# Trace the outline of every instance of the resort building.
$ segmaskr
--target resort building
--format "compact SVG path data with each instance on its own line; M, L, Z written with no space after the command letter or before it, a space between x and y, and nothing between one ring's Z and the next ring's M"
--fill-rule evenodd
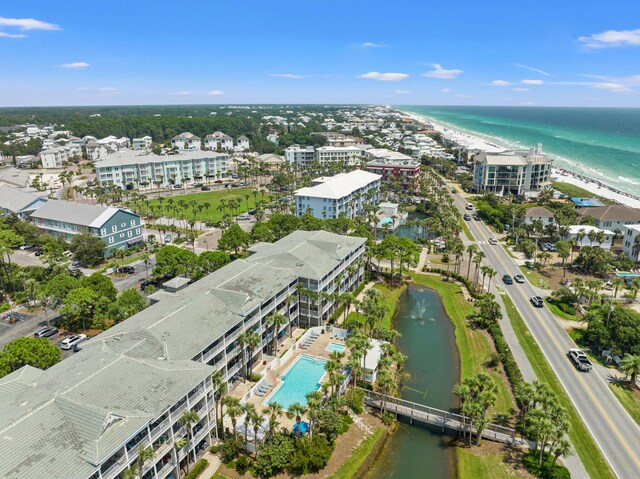
M303 168L307 168L313 165L315 160L315 150L313 146L300 147L299 145L293 145L285 149L285 160L289 163Z
M540 221L543 225L554 224L555 222L555 217L553 213L546 208L537 206L536 207L532 207L526 210L523 219L524 224L531 224L535 221Z
M141 138L134 138L132 141L132 149L135 150L145 150L145 151L150 149L152 144L152 137L148 136L145 136Z
M640 261L640 224L635 224L631 225L626 225L623 230L624 235L622 239L622 246L623 252L627 254L632 260L636 261Z
M93 139L87 142L85 147L87 157L90 161L94 161L121 150L128 149L130 146L130 139L125 137L117 138L114 136L109 136L99 140Z
M277 145L279 144L279 137L277 133L272 133L266 136L267 141L271 142Z
M233 144L233 138L219 131L214 133L206 136L204 142L204 148L208 150L218 151L223 150L232 150L234 145Z
M575 238L577 247L592 246L599 247L606 250L610 250L612 245L614 235L613 231L598 228L593 226L585 225L574 225L569 226L568 233L564 239L570 240Z
M42 167L46 169L53 168L62 168L68 160L75 156L81 156L82 152L81 148L75 145L69 144L68 145L55 147L43 150L39 153L41 161Z
M596 225L600 228L607 228L613 230L619 229L621 232L626 225L640 224L640 209L628 207L623 205L607 205L600 206L580 208L576 211L580 217L590 216L596 220Z
M105 242L107 249L118 248L127 248L143 241L143 236L141 220L140 216L128 210L117 208L55 200L49 200L41 205L30 214L29 218L32 223L45 232L53 236L60 237L69 243L76 234L88 233L98 237Z
M241 136L237 138L236 143L236 150L241 151L248 151L250 148L250 143L249 139L245 136Z
M0 477L8 479L36 478L61 479L116 479L135 464L140 446L153 448L153 457L144 463L141 478L160 479L180 477L188 458L211 444L216 432L218 394L210 377L218 371L231 392L240 381L240 375L255 365L276 360L271 350L273 340L285 336L290 326L302 323L322 324L334 308L330 300L314 293L312 301L305 298L304 291L325 292L354 290L362 279L363 269L359 261L364 254L366 240L322 231L297 231L273 244L258 244L252 249L253 255L236 261L176 292L160 291L152 295L151 306L82 344L80 351L45 371L26 366L0 379L0 394L3 398L3 412L0 416ZM237 339L244 331L254 331L262 338L259 346L251 351ZM289 320L276 328L266 320L274 311L283 314ZM196 411L199 419L195 424L184 425L179 420L186 410ZM173 445L187 436L187 427L191 428L192 440L179 450Z
M406 224L408 213L399 211L400 205L396 203L387 202L383 202L378 205L377 219L378 223L378 228L394 231L398 226Z
M371 339L371 346L367 351L364 357L364 363L362 373L362 377L367 383L374 384L377 378L377 373L380 360L382 356L382 345L386 343L386 342L375 339Z
M477 155L474 162L473 185L473 190L477 192L490 191L500 195L511 193L517 195L524 195L538 192L550 185L550 180L552 161L542 150L542 145L538 144L536 148L531 148L525 152L514 152L494 153L482 152Z
M171 143L172 147L177 149L181 151L193 151L201 149L201 139L195 135L189 132L185 132L175 136L171 139Z
M22 169L14 168L15 167L11 167L0 170L0 185L5 185L10 186L16 188L28 188L30 184L30 173Z
M343 173L327 178L319 178L314 181L315 186L302 188L294 192L294 198L297 216L301 216L308 211L317 218L336 218L343 217L351 219L364 213L364 204L377 204L381 179L380 175L360 170L355 170L348 173Z
M47 202L47 198L6 185L0 185L0 213L4 216L13 214L21 218L26 218L41 205Z
M382 176L383 181L390 182L396 181L407 188L417 188L420 175L420 163L411 157L395 151L384 149L371 149L366 151L366 156L371 160L367 162L366 168L368 172L378 174Z
M101 186L115 186L125 189L133 189L157 186L166 187L173 185L180 185L186 182L202 179L220 179L226 177L229 171L229 155L224 153L201 151L187 151L173 155L156 155L151 153L143 154L130 150L126 150L115 153L95 164L96 174L96 179Z
M365 154L364 148L353 146L323 146L315 149L315 158L319 165L326 165L332 163L339 163L346 166L358 166L361 164Z

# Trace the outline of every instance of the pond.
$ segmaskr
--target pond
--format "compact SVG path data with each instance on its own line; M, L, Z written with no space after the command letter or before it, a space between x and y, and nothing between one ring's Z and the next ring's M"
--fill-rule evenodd
M407 375L402 385L401 398L445 410L453 409L458 405L452 391L459 377L458 353L455 343L453 327L445 312L439 296L431 290L411 283L401 296L396 309L395 328L402 334L396 343L399 350L409 357L404 365ZM370 479L423 477L431 479L448 479L456 477L455 462L455 448L449 446L452 437L440 434L439 430L400 422L396 431L390 438L366 477Z

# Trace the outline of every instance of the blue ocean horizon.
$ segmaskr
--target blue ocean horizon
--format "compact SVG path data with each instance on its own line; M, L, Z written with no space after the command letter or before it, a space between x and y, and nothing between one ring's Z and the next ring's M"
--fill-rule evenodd
M449 128L465 132L508 148L524 149L542 142L544 150L554 158L556 166L593 178L615 188L634 194L640 193L640 108L543 107L436 106L407 106L394 107L400 111L419 115Z

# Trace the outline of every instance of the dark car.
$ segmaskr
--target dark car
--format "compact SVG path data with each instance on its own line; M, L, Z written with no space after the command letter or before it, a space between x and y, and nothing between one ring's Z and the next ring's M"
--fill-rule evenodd
M504 274L502 279L505 284L509 285L513 284L513 280L511 276L506 274Z
M54 327L45 327L35 332L34 335L37 338L44 338L52 336L58 333L58 329Z
M202 186L201 189L203 191L210 191L210 187L208 186Z
M530 299L531 303L536 307L539 308L543 307L544 303L544 301L542 297L538 296L532 296Z
M217 180L215 180L214 183L219 184L223 183L223 180L219 179Z
M469 214L465 214L464 213L463 218L465 221L469 221L471 220L471 216Z
M476 221L480 221L481 219L480 217L477 213L473 215L473 219Z
M142 281L140 288L144 292L147 287L152 286L158 289L160 286L160 282L153 280Z
M119 267L117 270L118 273L127 274L131 274L135 273L135 267L131 266L121 266L123 267Z
M43 250L41 249L36 249L34 253L34 255L38 257L42 255L43 255Z

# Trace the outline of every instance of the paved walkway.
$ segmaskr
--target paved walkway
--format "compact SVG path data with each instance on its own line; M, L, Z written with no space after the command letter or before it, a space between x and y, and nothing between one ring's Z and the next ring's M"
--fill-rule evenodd
M217 471L221 464L221 461L218 455L215 455L208 451L204 454L203 458L207 460L209 463L208 467L199 475L203 479L210 479Z

